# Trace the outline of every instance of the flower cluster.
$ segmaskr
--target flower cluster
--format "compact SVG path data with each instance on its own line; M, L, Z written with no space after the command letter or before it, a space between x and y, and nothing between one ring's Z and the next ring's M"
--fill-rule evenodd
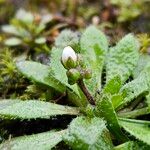
M83 63L84 62L80 60L82 60L81 55L75 53L75 51L69 46L68 46L64 48L62 54L61 61L65 69L66 67L67 71L67 74L66 72L68 79L68 83L72 85L73 84L77 83L79 80L80 79L84 79L82 78L89 79L92 77L92 73L91 70L87 69L86 68Z

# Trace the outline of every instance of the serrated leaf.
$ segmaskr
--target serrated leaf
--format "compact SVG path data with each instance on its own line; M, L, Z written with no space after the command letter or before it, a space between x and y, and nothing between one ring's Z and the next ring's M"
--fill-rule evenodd
M66 143L66 144L70 145L73 149L78 150L99 150L112 150L112 142L111 142L109 133L105 125L105 123L102 119L97 117L93 118L82 117L78 117L74 119L69 126L69 127L66 134L65 134L63 138Z
M79 41L79 34L76 32L74 32L70 30L63 30L56 39L55 41L55 45L58 49L63 50L63 48L67 46L71 46L73 49L74 47L74 49L77 53Z
M84 61L87 67L88 68L92 70L92 79L88 80L87 80L86 84L91 93L94 95L96 91L101 89L101 76L104 63L104 59L108 49L108 42L106 36L100 31L93 26L91 26L87 28L83 34L80 41L80 45L81 49L80 52L82 55Z
M144 53L140 54L138 62L136 67L133 73L133 77L136 78L139 76L139 75L144 69L147 65L149 62L150 64L150 56L147 54L142 54Z
M147 65L149 65L150 61L150 56L149 55L144 53L145 54L142 53L139 58L138 63L134 71L134 75L133 73L134 76L132 77L137 78L138 77L140 73L144 70ZM149 107L150 107L150 95L149 93L146 97L146 101Z
M136 117L148 114L150 114L150 108L148 107L143 107L145 108L136 109L132 111L127 112L129 111L125 112L121 112L117 115L120 117L127 118L136 118Z
M83 98L81 97L75 92L71 89L69 88L67 88L67 92L66 92L68 97L72 104L74 104L74 105L79 107L83 107L87 106L87 101Z
M115 108L113 109L117 109L117 108L123 100L123 95L120 93L116 94L114 94L111 99L113 107Z
M150 121L143 121L131 119L121 119L120 117L119 122L120 124L123 128L137 139L149 145L150 145Z
M51 87L60 92L65 92L66 88L66 86L65 85L60 82L62 81L57 80L51 73L50 75L50 70L49 66L44 65L36 62L28 61L20 61L22 62L18 62L17 65L18 70L25 76L30 79L38 83L44 84L45 85Z
M123 97L121 93L119 93L120 90L122 85L121 78L119 75L117 75L115 76L107 82L103 89L102 94L106 94L111 95L111 101L114 108L115 109L117 108L120 103L121 102L122 102Z
M123 134L119 125L118 119L116 113L114 109L111 101L111 97L107 95L103 95L103 97L99 97L98 101L97 102L97 106L96 111L97 109L97 115L100 117L104 117L104 118L107 122L108 129L113 133L111 134L114 134L119 141L126 141L127 139L124 134Z
M123 101L117 106L121 107L127 104L133 100L133 99L137 97L141 94L145 94L146 95L150 88L150 64L148 64L145 68L140 74L137 78L130 82L126 84L121 88L120 93L123 93L124 97Z
M35 100L22 101L20 100L1 100L0 103L0 118L13 119L26 119L43 118L50 118L51 116L62 115L76 115L80 112L79 111L77 108L73 107L65 106L52 103Z
M150 149L150 146L149 146L146 144L138 142L130 141L125 143L124 143L115 147L114 146L114 150L146 150Z
M150 110L150 92L146 97L146 102Z
M106 83L106 85L105 85L102 93L109 94L113 95L118 93L119 92L122 85L121 79L119 75L118 75L116 76L115 76Z
M58 143L62 141L62 135L67 131L63 130L61 131L50 131L42 133L32 135L24 136L19 137L11 139L12 140L8 140L1 144L0 147L1 150L11 149L12 150L49 150L56 146Z
M59 49L54 47L52 50L51 55L51 60L50 65L52 73L56 76L55 77L63 83L67 85L68 83L68 81L66 73L67 70L65 69L61 63L61 57L63 49Z
M21 44L22 42L23 41L18 38L12 37L13 38L9 38L5 40L4 44L8 46L16 46Z
M136 142L130 141L128 142L126 142L120 145L115 147L114 150L139 150L137 148L138 146Z
M130 75L132 75L134 69L137 63L139 57L139 53L138 52L139 46L138 42L132 34L128 34L120 41L119 42L116 46L110 49L108 54L106 68L106 81L108 81L116 75L120 75L123 83L127 80Z

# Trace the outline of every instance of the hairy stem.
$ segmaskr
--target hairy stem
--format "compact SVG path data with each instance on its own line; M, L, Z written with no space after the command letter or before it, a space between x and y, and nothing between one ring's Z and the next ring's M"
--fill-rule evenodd
M95 102L92 96L87 89L83 81L83 79L79 79L77 85L78 83L78 85L85 95L90 104L95 105Z

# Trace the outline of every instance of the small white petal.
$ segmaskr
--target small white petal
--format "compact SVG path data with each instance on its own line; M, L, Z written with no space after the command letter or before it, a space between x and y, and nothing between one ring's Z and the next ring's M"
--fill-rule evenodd
M74 50L69 46L68 46L64 48L62 55L62 62L65 64L67 62L68 58L71 58L75 63L77 60L77 56Z

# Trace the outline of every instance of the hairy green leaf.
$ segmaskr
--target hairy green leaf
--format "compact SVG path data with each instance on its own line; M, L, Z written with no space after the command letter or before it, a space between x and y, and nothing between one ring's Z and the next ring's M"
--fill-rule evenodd
M79 41L79 36L78 32L74 32L70 30L63 30L60 34L56 39L55 44L56 47L61 50L65 47L67 46L71 46L77 53L78 49Z
M150 121L145 121L130 119L119 119L119 122L120 124L123 128L137 139L149 145L150 145Z
M111 101L114 108L115 109L117 108L120 103L121 102L122 102L123 97L121 93L119 93L120 89L122 85L121 78L118 74L117 76L115 76L107 82L103 89L102 94L106 94L111 95Z
M8 140L1 144L0 147L1 150L11 149L12 150L49 150L54 147L60 142L62 141L62 135L67 131L63 130L61 131L50 131L42 133L32 135L24 136L19 137L11 139L12 140Z
M150 110L150 92L146 97L146 102Z
M112 150L112 142L111 142L109 133L105 125L105 122L100 118L94 117L96 118L78 117L77 118L73 120L69 126L69 127L66 134L65 134L63 138L65 142L69 145L74 149L79 150L100 150Z
M28 78L38 83L40 83L48 86L51 87L60 92L65 92L66 88L64 84L60 83L62 82L58 80L50 73L50 69L49 66L44 65L36 62L28 61L22 61L17 63L17 67L20 72Z
M26 119L43 118L50 118L51 116L62 115L76 115L80 112L79 111L77 108L73 107L65 106L52 103L35 100L22 101L20 100L1 100L0 103L0 116L1 118L12 119Z
M59 80L64 84L67 85L68 83L68 81L66 73L67 70L64 68L61 62L61 57L63 49L52 48L54 49L52 49L51 58L51 62L50 64L51 70L55 77Z
M126 142L120 145L115 147L114 150L138 150L137 147L138 149L137 144L138 143L131 141L127 142Z
M129 118L136 118L136 117L148 114L150 114L150 108L149 107L146 107L138 109L132 111L126 112L121 112L117 115L120 117Z
M136 78L139 76L139 75L144 69L148 64L149 62L150 64L150 56L147 54L142 54L144 53L140 54L138 62L136 67L133 73L133 77Z
M130 141L125 143L124 143L115 147L114 150L146 150L150 149L150 146L149 146L146 144L139 142Z
M67 88L67 95L70 101L70 102L76 106L83 107L87 106L87 101L84 97L80 97L79 94L78 94L71 89L69 88Z
M118 94L118 92L119 92L122 85L121 79L119 75L117 76L115 76L106 83L106 85L105 85L102 93L111 94L111 95Z
M100 97L97 102L97 115L101 117L105 117L104 118L107 122L108 128L117 138L120 141L126 141L127 139L124 134L123 134L119 125L117 116L114 109L111 101L111 97L107 95L103 95L103 97Z
M136 78L137 78L141 72L145 69L146 66L149 66L150 60L150 56L149 55L144 53L145 54L142 53L139 58L138 64L137 65L134 71L134 75L133 73L135 79ZM150 95L149 93L146 97L146 101L149 107L150 107Z
M119 94L114 94L111 99L113 107L115 108L113 109L117 109L120 104L123 100L123 96L122 93L117 93Z
M120 92L123 93L124 97L123 101L119 104L119 107L123 106L130 102L135 98L139 96L140 94L144 94L145 92L145 96L146 95L150 88L150 65L149 63L136 79L126 84L121 88Z
M120 75L122 80L122 83L126 81L130 75L132 75L134 69L137 63L139 56L138 50L139 46L138 42L132 34L128 34L120 41L119 42L116 46L110 49L108 55L106 67L106 81L109 81L115 75Z
M101 76L104 63L104 59L108 49L108 42L106 36L100 31L93 26L91 26L87 28L83 34L80 41L81 50L80 53L81 53L86 66L88 68L92 70L92 79L88 80L87 79L86 85L87 83L88 88L93 95L96 92L94 91L100 90L101 86Z

